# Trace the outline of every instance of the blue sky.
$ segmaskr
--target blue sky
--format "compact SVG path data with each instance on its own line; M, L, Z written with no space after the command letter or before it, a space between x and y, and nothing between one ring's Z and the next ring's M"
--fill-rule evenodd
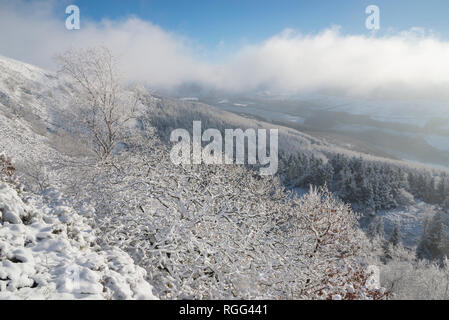
M71 3L78 4L83 16L97 21L106 18L114 20L119 19L124 19L132 15L160 26L164 29L187 37L197 42L206 48L213 49L223 40L226 45L257 42L270 37L286 28L292 28L303 33L316 33L333 25L338 25L342 27L342 32L352 34L366 34L365 23L366 16L365 9L368 5L374 4L380 7L381 13L381 31L386 32L390 30L395 31L406 30L412 27L421 27L435 31L446 39L449 28L449 20L446 16L449 12L449 1L445 0L346 0L342 1L334 0L193 0L131 0L127 1L113 0L75 0Z
M436 98L449 100L449 18L449 0L326 0L303 1L283 0L132 0L127 1L107 0L0 0L0 54L52 70L57 69L53 56L70 48L106 46L120 59L123 72L128 80L143 82L154 88L175 88L186 83L195 83L211 88L234 92L257 91L261 90L289 94L304 92L325 92L362 97L415 97L421 99ZM68 4L77 4L81 12L81 30L67 30L65 9ZM366 15L365 10L368 5L377 5L380 9L380 30L374 34L365 27ZM295 32L284 32L288 28Z

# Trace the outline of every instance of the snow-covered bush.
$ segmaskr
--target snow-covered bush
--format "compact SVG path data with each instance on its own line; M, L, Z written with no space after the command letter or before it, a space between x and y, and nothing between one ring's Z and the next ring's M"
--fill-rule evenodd
M11 161L6 155L0 153L0 182L11 182L9 183L15 182L14 173L15 175L15 170L16 170Z
M380 285L388 291L388 299L395 299L418 300L447 300L449 297L449 267L448 260L445 258L439 261L432 261L417 258L416 248L406 248L400 243L395 244L390 240L386 240L379 236L371 238L369 242L365 244L363 250L369 263L376 266L379 270Z
M142 268L135 266L131 258L125 252L113 247L101 252L95 244L95 233L86 220L71 208L66 200L56 190L47 190L43 197L18 191L15 187L8 183L0 181L0 299L154 299L152 288L145 280L146 272Z
M21 175L21 180L27 187L31 191L36 193L40 193L51 187L51 173L48 169L45 163L39 161L28 159L28 161L20 163L16 165Z
M420 300L447 300L449 297L449 265L446 258L442 264L425 260L416 259L415 253L411 250L398 246L393 252L391 259L385 264L380 264L381 272L380 271L381 285L391 292L390 299Z
M338 294L347 299L384 298L383 292L367 286L366 281L370 275L359 255L364 236L358 229L356 216L349 207L337 200L325 189L312 189L309 194L300 199L285 191L276 177L262 177L242 166L176 166L171 163L168 150L154 138L143 139L110 159L109 164L95 164L67 172L64 178L68 186L78 185L66 189L76 202L93 204L95 211L95 224L101 234L98 243L102 246L116 246L129 253L137 264L145 268L158 296L164 299L192 298L201 299L269 298L274 299L326 299Z

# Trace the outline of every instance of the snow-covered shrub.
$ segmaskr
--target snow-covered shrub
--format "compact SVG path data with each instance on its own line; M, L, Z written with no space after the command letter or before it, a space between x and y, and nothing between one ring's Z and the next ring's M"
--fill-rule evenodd
M11 182L9 183L15 182L14 175L16 170L12 163L10 158L9 158L5 155L0 153L0 182Z
M40 193L52 186L51 177L51 173L43 162L34 160L28 159L28 161L17 164L17 168L21 175L21 180L27 187L31 191L36 193Z
M440 264L426 260L420 260L416 259L415 254L412 250L408 250L400 246L394 251L394 255L385 265L381 265L381 285L386 288L391 292L390 299L421 300L447 300L449 297L449 265L446 259Z
M95 233L84 218L77 214L59 192L49 189L42 197L24 192L19 193L15 187L5 182L0 182L0 299L154 299L151 286L145 281L146 271L135 265L131 258L124 252L116 248L112 248L102 251L95 244Z
M370 276L358 255L365 236L358 229L356 217L350 208L334 198L326 189L312 189L309 194L300 199L285 191L276 177L262 177L242 166L176 166L171 163L168 150L154 139L132 146L111 158L109 164L95 164L67 172L64 179L69 186L77 184L78 188L66 188L76 202L93 204L95 211L95 225L101 232L97 242L102 246L116 246L130 254L136 263L146 269L149 281L154 286L158 296L164 299L192 298L201 299L269 298L274 299L328 299L333 292L337 292L345 298L366 299L385 297L382 292L365 286L365 281Z
M447 259L439 261L431 261L424 259L418 259L415 248L406 248L400 243L395 245L381 237L373 237L363 248L367 259L372 265L376 265L379 269L380 281L380 285L388 291L388 299L395 299L418 300L445 300L449 298L449 265Z

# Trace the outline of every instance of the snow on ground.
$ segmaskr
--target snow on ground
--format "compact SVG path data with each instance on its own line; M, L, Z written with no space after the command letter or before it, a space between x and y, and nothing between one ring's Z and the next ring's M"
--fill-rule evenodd
M19 119L11 119L0 114L0 123L2 124L0 127L0 151L9 155L14 155L14 159L16 162L23 161L29 161L31 156L37 159L54 159L56 151L50 147L46 142L46 138L34 132L29 125Z
M383 219L385 231L387 235L391 234L394 226L398 226L404 246L415 247L419 242L423 229L426 218L430 218L434 213L435 207L424 202L420 201L404 208L399 208L391 210L377 212Z
M49 131L54 129L56 110L62 110L64 106L62 96L69 94L67 89L60 85L55 75L30 65L0 56L0 152L5 152L13 156L15 161L29 161L30 155L36 158L48 160L53 158L55 151L48 144Z
M104 248L102 252L95 244L96 239L93 229L88 225L90 210L77 213L57 191L48 191L41 196L24 193L0 181L0 299L153 299L152 288L145 280L146 271L135 265L132 259L124 252L115 248ZM54 129L59 127L57 113L63 111L65 106L62 97L69 94L69 90L56 79L55 75L30 65L0 56L0 153L4 152L13 158L15 163L49 162L61 155L50 143Z
M8 184L0 182L0 299L157 299L152 293L152 286L145 281L146 271L135 265L132 259L124 252L116 248L112 248L101 251L94 245L95 233L87 223L87 218L92 212L87 207L82 216L70 208L58 192L49 190L42 196L25 194Z

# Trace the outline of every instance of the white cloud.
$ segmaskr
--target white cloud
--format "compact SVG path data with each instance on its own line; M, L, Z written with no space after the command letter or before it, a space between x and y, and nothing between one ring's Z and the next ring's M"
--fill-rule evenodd
M303 35L287 30L259 45L243 49L234 60L224 71L224 78L229 77L229 73L237 73L233 86L248 86L255 88L262 84L268 84L274 90L293 92L300 90L323 90L354 95L392 96L401 95L410 95L434 97L435 95L447 97L449 86L449 43L441 41L433 36L426 36L414 31L381 37L343 35L334 27L314 36Z
M56 53L62 52L71 47L85 47L99 45L105 45L111 48L122 64L124 72L133 79L147 81L151 84L161 86L176 85L191 78L195 79L201 72L202 66L192 58L192 47L187 40L165 31L159 27L133 17L120 21L104 20L100 22L87 21L83 17L81 8L81 29L70 31L65 28L65 21L55 17L53 13L53 2L46 1L34 2L24 2L8 1L0 3L0 54L51 69L55 68L53 58Z
M101 44L111 47L122 62L124 73L132 80L144 81L155 87L171 87L187 82L195 82L224 90L241 91L263 89L278 92L289 93L321 91L365 97L407 97L445 99L449 98L449 43L419 29L378 37L366 35L344 35L333 27L315 35L304 35L288 29L257 45L244 46L221 63L208 63L201 60L194 45L187 39L166 31L155 25L137 18L130 18L120 21L105 20L100 22L81 20L81 31L66 31L64 21L55 17L53 2L29 3L3 0L0 4L0 54L49 68L54 68L52 58L55 53L63 51L71 46L82 47Z

